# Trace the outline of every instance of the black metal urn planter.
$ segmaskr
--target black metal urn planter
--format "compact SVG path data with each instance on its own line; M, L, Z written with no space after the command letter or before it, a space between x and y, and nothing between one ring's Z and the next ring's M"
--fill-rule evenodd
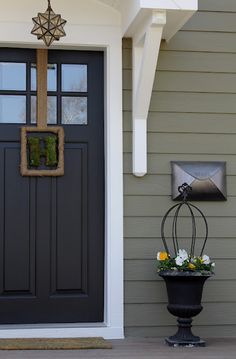
M192 333L191 328L192 318L199 314L203 308L201 303L203 288L205 281L213 275L215 265L206 254L203 255L208 235L208 227L206 219L201 210L186 200L191 187L184 183L178 189L182 196L182 201L169 209L163 218L161 226L161 232L162 240L164 245L165 251L157 253L158 267L159 274L165 281L167 290L168 300L167 308L170 313L177 317L178 329L176 334L165 339L167 344L171 346L205 346L205 341ZM178 232L178 226L180 215L180 211L184 209L188 211L191 222L192 231L190 248L188 252L184 249L179 249ZM196 237L197 233L195 216L201 219L204 226L204 230L203 243L200 250L199 255L194 254L199 245L196 245ZM167 245L165 230L166 222L170 217L172 221L171 227L171 236L172 246Z

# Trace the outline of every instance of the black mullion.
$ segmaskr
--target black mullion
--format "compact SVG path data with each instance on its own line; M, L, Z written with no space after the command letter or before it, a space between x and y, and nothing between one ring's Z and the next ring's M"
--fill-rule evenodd
M21 95L25 96L27 95L27 91L23 91L11 90L0 90L0 95Z
M62 97L63 96L72 97L88 97L88 92L74 92L65 91L61 92Z

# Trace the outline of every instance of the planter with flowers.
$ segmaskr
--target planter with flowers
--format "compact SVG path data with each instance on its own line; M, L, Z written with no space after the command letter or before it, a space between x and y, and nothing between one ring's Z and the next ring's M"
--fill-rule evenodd
M186 183L179 187L179 191L183 198L182 202L175 205L168 210L162 221L161 229L161 233L165 251L157 253L158 267L159 275L165 280L168 297L168 311L172 314L177 317L178 326L178 330L176 334L165 339L170 346L180 345L183 346L205 346L205 342L200 337L193 335L191 328L192 318L201 312L203 308L201 302L203 287L206 280L213 275L214 268L215 264L210 259L204 252L208 234L208 227L206 219L202 212L194 205L187 202L187 196L191 188ZM178 222L180 210L186 207L190 214L192 228L191 243L188 253L185 249L179 249L178 232ZM195 254L196 250L196 224L194 212L203 220L205 232L202 246L198 254ZM169 218L174 211L173 221L171 226L172 240L172 247L168 246L165 235L165 226L167 218Z

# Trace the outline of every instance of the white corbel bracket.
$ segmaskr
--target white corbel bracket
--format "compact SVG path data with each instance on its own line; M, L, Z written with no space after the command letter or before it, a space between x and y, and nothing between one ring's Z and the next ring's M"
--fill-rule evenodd
M132 103L133 111L132 115L133 131L133 173L135 176L142 177L147 173L147 119L151 98L156 69L163 29L166 23L166 11L157 11L155 10L149 15L142 28L137 32L133 38L133 105Z

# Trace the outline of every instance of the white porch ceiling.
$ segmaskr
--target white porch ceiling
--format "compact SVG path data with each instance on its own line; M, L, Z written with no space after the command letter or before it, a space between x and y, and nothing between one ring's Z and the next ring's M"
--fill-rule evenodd
M100 0L100 2L102 2L110 6L116 8L114 9L120 10L120 6L121 4L120 0ZM122 0L125 1L127 0Z
M122 35L125 37L133 37L134 31L135 33L140 22L144 22L147 17L151 11L155 10L166 11L167 21L162 34L162 38L169 41L174 34L182 27L198 8L198 0L97 0L117 10L121 13L122 25Z

